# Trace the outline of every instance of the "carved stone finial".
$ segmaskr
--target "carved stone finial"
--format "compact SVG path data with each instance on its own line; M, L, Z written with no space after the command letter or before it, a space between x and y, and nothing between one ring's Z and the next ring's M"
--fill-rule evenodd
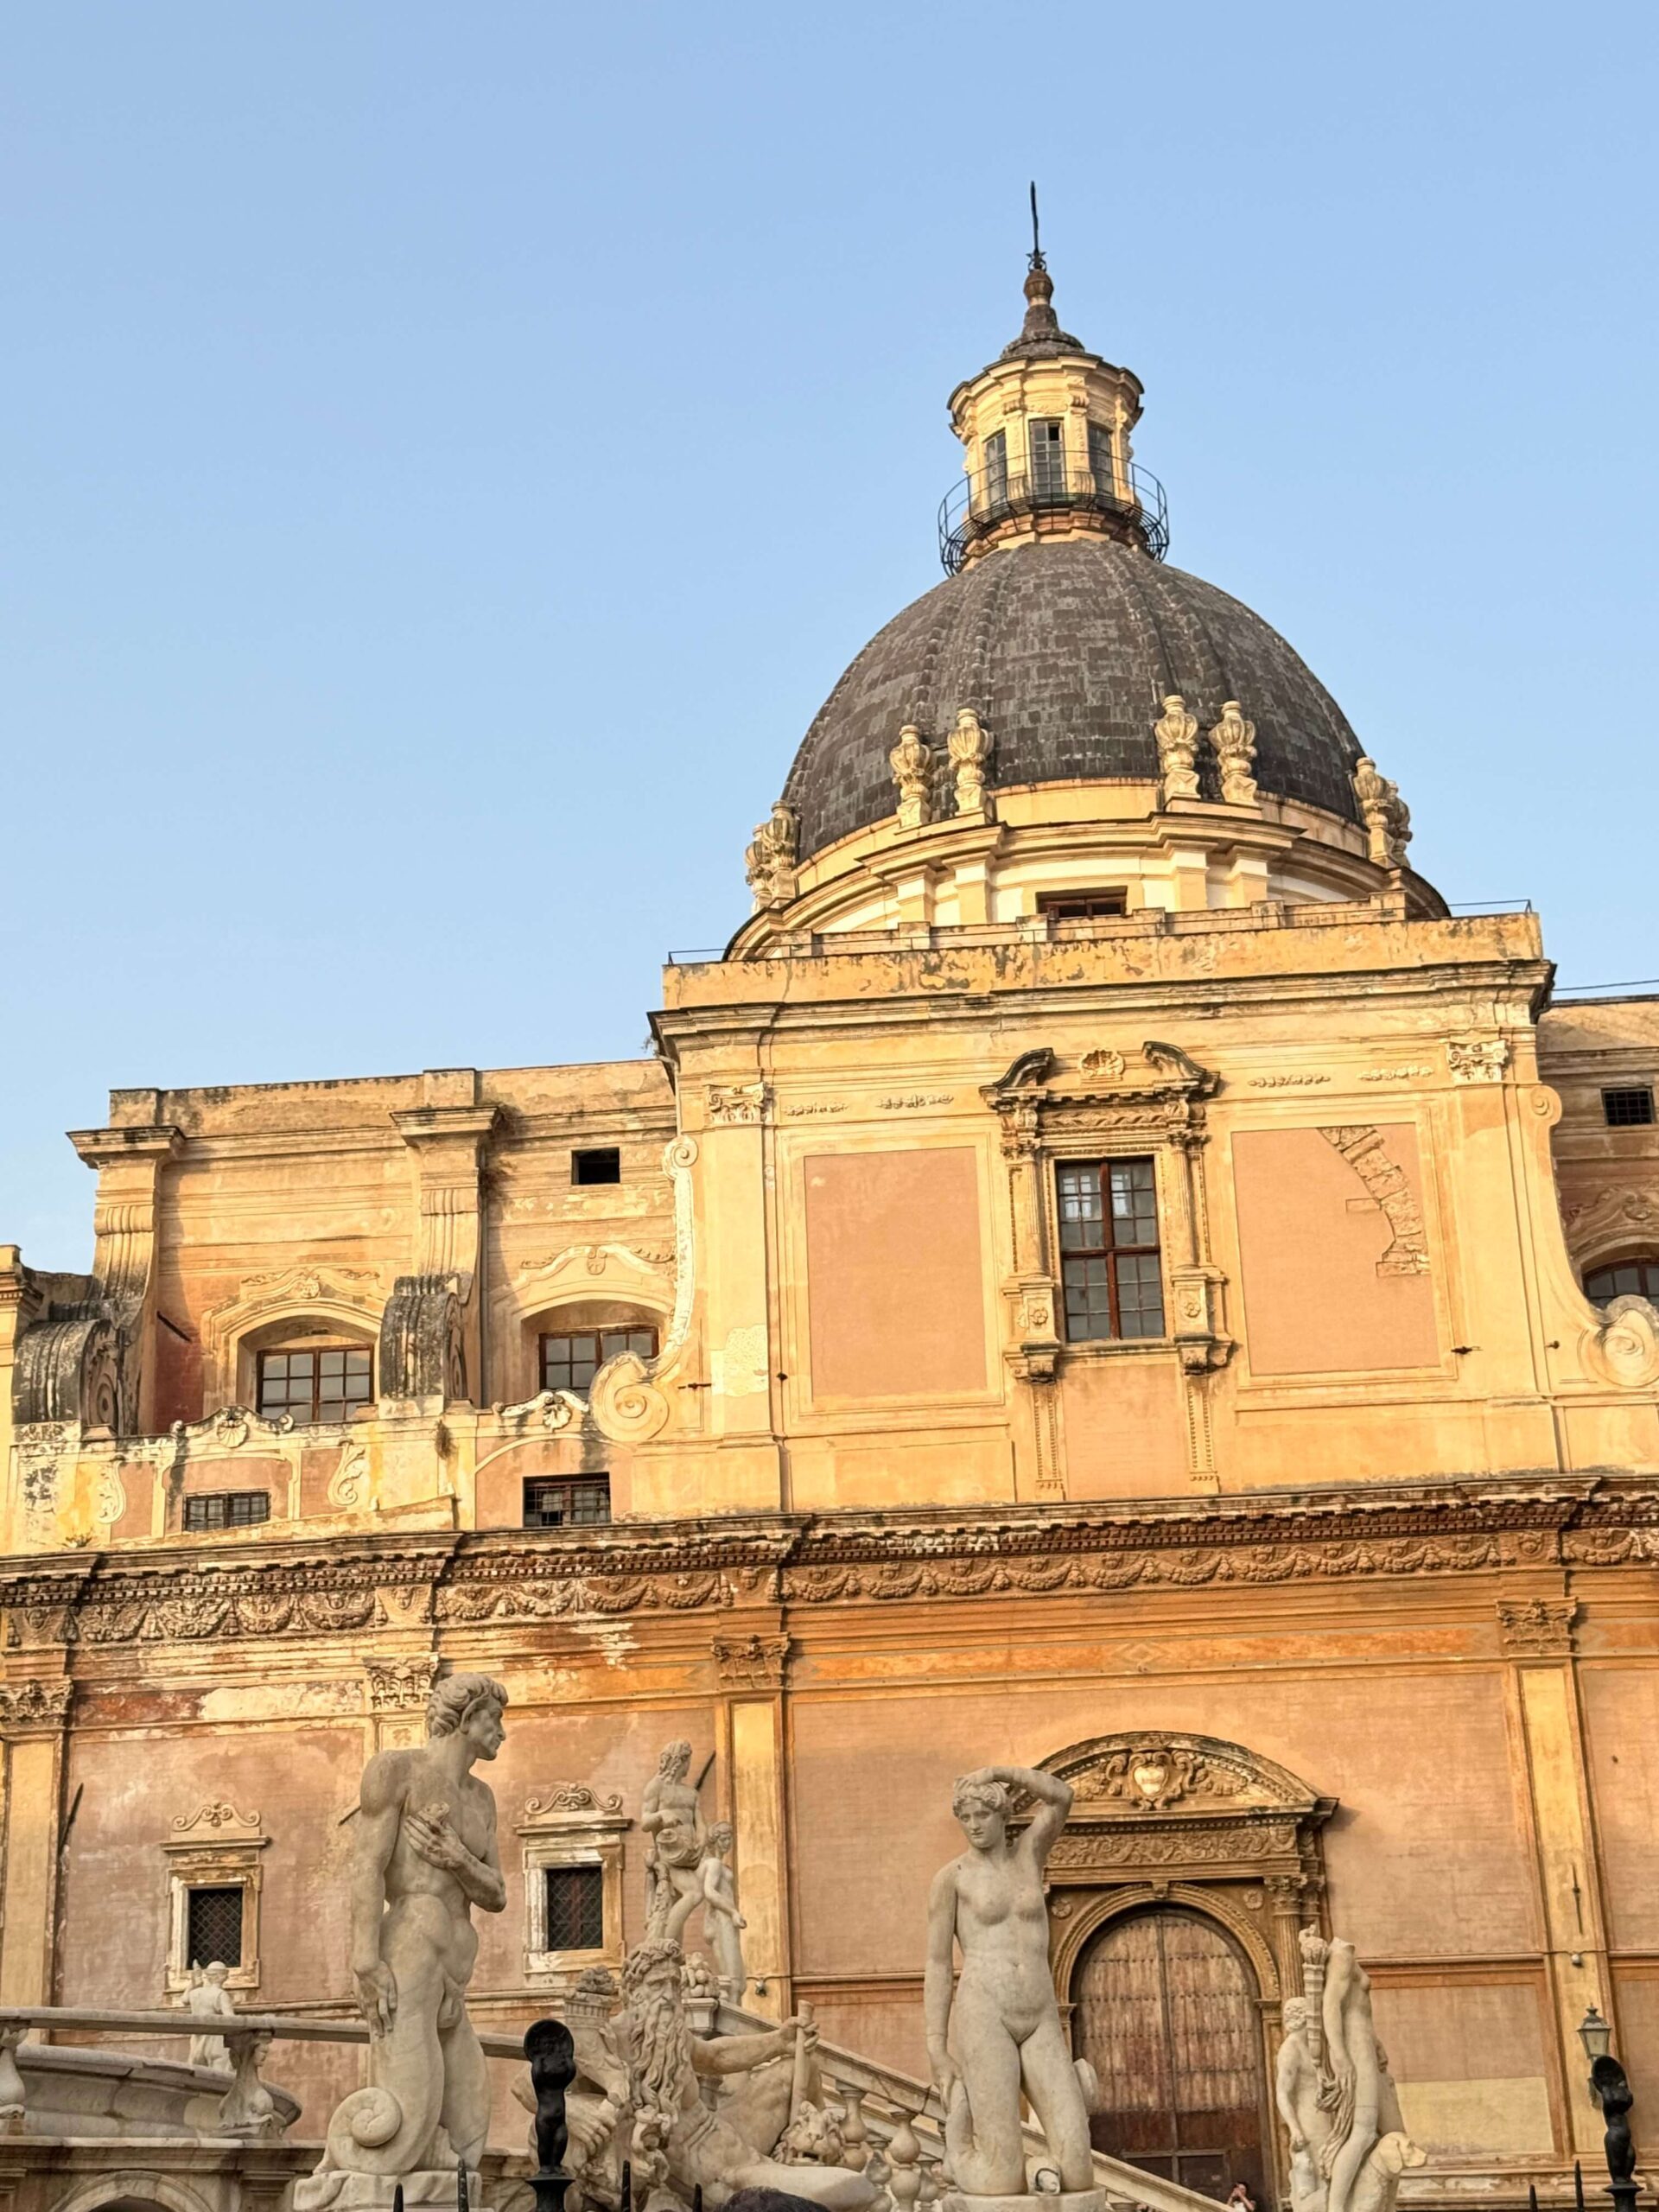
M902 830L924 826L930 819L929 777L933 753L915 726L907 724L901 730L899 740L889 753L890 766L899 795L898 822Z
M1255 755L1255 725L1244 716L1238 700L1224 702L1218 721L1210 733L1210 741L1217 755L1220 773L1222 798L1227 804L1254 805L1257 797L1257 784L1250 772Z
M1173 693L1163 698L1164 714L1154 727L1158 745L1163 800L1198 798L1199 781L1196 767L1197 744L1199 725L1197 717L1186 709L1183 696Z
M781 800L773 804L768 821L758 826L746 851L746 878L753 896L754 911L786 905L797 896L797 866L798 849L798 817L795 810Z
M1403 866L1406 848L1412 837L1409 810L1400 796L1397 783L1381 775L1370 757L1362 755L1355 767L1352 781L1368 836L1370 858L1374 864L1393 870Z
M960 708L948 741L949 757L955 772L955 798L958 814L979 812L985 805L986 788L983 771L993 747L993 739L983 728L974 709Z

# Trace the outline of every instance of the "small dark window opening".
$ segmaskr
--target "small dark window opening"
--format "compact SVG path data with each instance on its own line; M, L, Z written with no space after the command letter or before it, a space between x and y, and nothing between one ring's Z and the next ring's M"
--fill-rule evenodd
M1060 1240L1067 1338L1071 1341L1154 1338L1165 1332L1154 1172L1150 1158L1061 1165L1057 1172Z
M1605 1089L1601 1093L1605 1124L1610 1127L1631 1127L1653 1125L1655 1118L1653 1090L1648 1085Z
M630 1325L605 1329L545 1334L540 1338L541 1387L543 1390L566 1390L579 1395L585 1391L601 1364L624 1352L632 1352L646 1360L656 1357L658 1340L654 1327Z
M1659 1304L1659 1258L1642 1257L1609 1265L1587 1273L1583 1279L1585 1294L1592 1304L1604 1306L1617 1296L1637 1295Z
M574 1150L571 1155L571 1182L577 1185L614 1185L621 1182L620 1156L619 1147L595 1147Z
M601 1475L564 1478L527 1478L524 1484L524 1526L527 1528L553 1528L608 1524L611 1517L608 1476Z
M547 1933L547 1947L550 1951L600 1950L604 1947L603 1869L597 1866L550 1866L544 1869Z
M1063 495L1066 489L1066 471L1063 423L1058 419L1038 418L1029 423L1030 463L1034 493L1039 499Z
M987 504L995 509L1007 505L1008 495L1008 473L1006 429L1000 429L988 437L984 443L984 495Z
M258 1412L269 1417L289 1414L298 1425L344 1421L372 1400L372 1353L369 1349L336 1346L307 1350L283 1349L261 1353L258 1363Z
M187 1533L199 1533L259 1525L269 1522L270 1502L269 1491L257 1491L187 1496L184 1501L183 1527Z
M232 1968L240 1967L243 1957L242 1938L244 1892L240 1885L191 1887L187 1893L187 1959L192 1967L219 1963Z
M1058 919L1085 919L1125 916L1128 912L1128 890L1120 887L1071 893L1038 895L1038 913Z

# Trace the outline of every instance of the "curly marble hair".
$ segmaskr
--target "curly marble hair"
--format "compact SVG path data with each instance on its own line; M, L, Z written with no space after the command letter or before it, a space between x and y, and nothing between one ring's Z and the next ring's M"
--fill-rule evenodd
M957 1781L953 1789L952 1813L960 1821L969 1809L1007 1813L1010 1808L1012 1800L1007 1786L1000 1782L970 1780L964 1777Z
M427 1708L427 1731L429 1738L436 1739L455 1732L475 1706L488 1700L504 1709L508 1702L508 1693L499 1682L482 1674L456 1674L435 1682L431 1688Z

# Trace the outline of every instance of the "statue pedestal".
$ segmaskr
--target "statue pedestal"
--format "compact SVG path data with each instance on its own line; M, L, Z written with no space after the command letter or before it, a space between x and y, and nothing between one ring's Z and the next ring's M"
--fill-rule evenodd
M1107 2198L1104 2190L1094 2189L1081 2191L994 2196L982 2196L954 2190L947 2192L941 2202L940 2212L1106 2212Z
M395 2190L401 2187L407 2212L420 2207L435 2208L435 2212L454 2212L457 2203L457 2171L453 2168L422 2170L402 2176L388 2176L336 2169L323 2170L294 2181L292 2196L294 2212L391 2212ZM467 2183L470 2212L489 2212L481 2201L480 2177L469 2170Z

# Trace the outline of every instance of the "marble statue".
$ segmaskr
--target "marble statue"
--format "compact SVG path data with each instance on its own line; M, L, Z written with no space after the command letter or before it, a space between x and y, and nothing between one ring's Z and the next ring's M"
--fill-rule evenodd
M204 2020L235 2019L235 2006L226 1986L229 1968L223 1961L212 1961L205 1967L198 1961L193 1966L191 1984L184 1996L184 2009L194 2018ZM202 2032L191 2037L187 2060L189 2064L229 2073L232 2069L228 2047L221 2033Z
M730 2004L741 2005L748 1978L741 1936L747 1924L737 1907L735 1878L728 1859L736 1839L731 1824L719 1821L709 1828L705 1839L701 1872L704 1934L714 1952L721 1995Z
M1059 2016L1050 1967L1043 1867L1073 1802L1070 1786L1047 1772L988 1766L958 1780L951 1804L970 1847L937 1875L930 1896L924 2003L931 2075L944 2107L950 2164L957 2189L969 2199L1025 2197L1027 2194L1020 2095L1030 2101L1065 2196L1094 2195L1094 2178L1084 2075L1072 2057ZM1008 1835L1011 1792L1024 1791L1037 1802L1034 1816L1017 1840ZM952 1999L953 1949L961 1953L960 1977Z
M785 2164L771 2155L791 2118L792 2076L787 2063L800 2044L816 2044L816 2031L806 2019L790 2019L773 2030L729 2037L693 2037L682 2003L682 1955L677 1942L649 1940L629 1954L623 1968L624 2022L634 2101L630 2153L636 2199L647 2202L652 2189L668 2187L689 2202L699 2187L711 2212L744 2188L779 2189L841 2212L861 2212L876 2198L876 2186L856 2171L831 2164ZM699 2077L728 2082L728 2092L713 2110L704 2102Z
M641 1826L649 1839L646 1864L647 1896L646 1933L648 1941L680 1942L687 1923L704 1899L701 1869L705 1837L696 1785L689 1781L691 1746L681 1739L667 1746L660 1756L658 1774L646 1784L642 1801Z
M454 2202L456 2160L476 2171L485 2145L491 2099L485 2060L463 2001L478 1953L471 1908L503 1911L506 1895L497 1851L495 1798L471 1768L496 1756L504 1739L505 1688L484 1675L457 1675L435 1682L428 1704L426 1745L378 1751L362 1775L353 1846L351 1968L359 2007L370 2028L369 2086L344 2098L328 2124L325 2157L315 2174L294 2184L294 2212L321 2212L323 2207L390 2206L395 2183L402 2183L406 2203Z
M1393 2212L1402 2172L1426 2163L1426 2154L1407 2134L1385 2053L1375 2033L1369 1981L1351 1942L1305 1928L1300 1935L1306 1995L1284 2004L1284 2036L1275 2072L1275 2101L1290 2138L1292 2212Z

